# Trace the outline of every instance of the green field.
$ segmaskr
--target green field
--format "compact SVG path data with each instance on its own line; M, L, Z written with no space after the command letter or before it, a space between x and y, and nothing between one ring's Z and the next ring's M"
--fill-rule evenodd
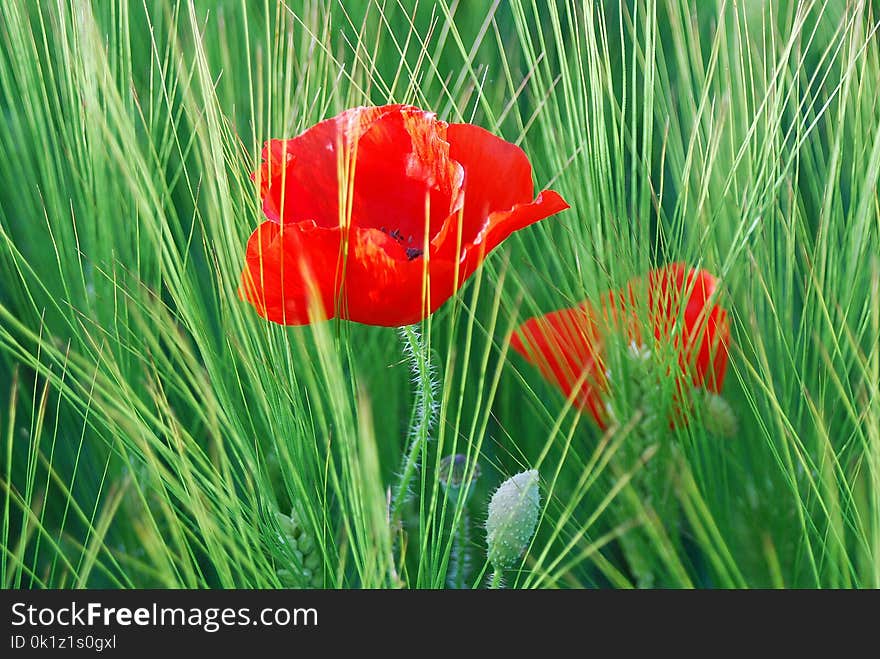
M263 1L9 0L0 3L0 543L0 586L8 588L445 588L751 588L879 588L880 570L880 4L872 1L488 0ZM450 123L474 123L523 148L532 164L536 190L556 189L572 207L511 235L440 309L419 324L396 329L337 320L287 327L263 320L238 294L247 239L264 218L255 172L265 140L292 137L349 107L390 103L413 104ZM673 261L714 273L730 320L729 364L722 394L736 419L734 432L717 433L706 419L644 429L652 410L623 396L606 431L510 347L515 328L527 318L592 300ZM492 493L507 478L532 468L540 474L537 528L521 558L496 570L487 558L485 521ZM443 457L457 453L481 471L469 497L455 496L438 481ZM668 354L655 358L650 375L668 394L674 385ZM611 364L628 354L609 345Z

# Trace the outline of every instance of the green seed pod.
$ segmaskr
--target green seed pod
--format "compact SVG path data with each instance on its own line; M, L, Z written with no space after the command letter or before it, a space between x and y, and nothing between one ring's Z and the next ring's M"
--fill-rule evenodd
M528 545L535 531L540 509L540 495L538 485L539 476L537 470L529 470L513 476L500 485L490 501L486 525L487 537L488 559L497 570L515 567Z

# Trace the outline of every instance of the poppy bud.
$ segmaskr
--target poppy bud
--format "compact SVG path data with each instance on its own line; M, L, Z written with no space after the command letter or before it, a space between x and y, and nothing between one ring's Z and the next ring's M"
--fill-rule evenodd
M488 558L496 570L514 567L526 549L536 529L540 507L540 495L538 485L538 470L530 470L515 475L501 484L490 501L486 525L487 535Z
M474 461L468 470L467 456L461 454L455 454L444 457L440 463L437 476L440 483L452 504L456 503L459 496L464 496L465 502L470 496L476 482L480 475L481 471L479 464Z

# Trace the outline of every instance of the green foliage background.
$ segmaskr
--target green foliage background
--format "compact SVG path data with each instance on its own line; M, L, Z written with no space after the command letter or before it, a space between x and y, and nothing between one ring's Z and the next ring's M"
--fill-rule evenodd
M486 585L483 523L489 494L504 478L526 468L540 470L543 507L538 531L519 568L504 575L511 587L879 587L880 578L880 72L876 1L696 2L679 0L362 2L9 0L0 4L0 411L2 510L0 582L5 587L444 587L464 553L474 565L465 585ZM398 332L340 322L289 329L265 323L235 295L247 237L262 217L251 179L264 139L292 135L348 106L412 102L450 121L473 121L524 147L533 164L537 186L560 190L573 209L514 235L419 332L433 363L438 419L399 521L388 519L388 492L398 480L416 396L431 395L427 378L413 380ZM510 332L524 317L571 305L672 260L706 268L720 277L735 336L725 395L739 418L736 437L719 439L698 422L640 446L634 420L603 435L508 347ZM436 480L440 458L466 452L483 470L470 502L447 498ZM640 449L660 450L647 463Z

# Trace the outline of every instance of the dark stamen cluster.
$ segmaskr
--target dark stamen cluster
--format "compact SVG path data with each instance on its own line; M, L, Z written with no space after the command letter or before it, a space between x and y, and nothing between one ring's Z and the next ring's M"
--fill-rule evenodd
M404 239L403 234L398 229L394 229L389 232L385 226L381 226L379 230L392 238L399 243L404 244ZM406 255L409 260L413 260L423 255L423 249L411 246L406 248ZM406 239L405 243L412 244L413 242L413 236L409 235Z

